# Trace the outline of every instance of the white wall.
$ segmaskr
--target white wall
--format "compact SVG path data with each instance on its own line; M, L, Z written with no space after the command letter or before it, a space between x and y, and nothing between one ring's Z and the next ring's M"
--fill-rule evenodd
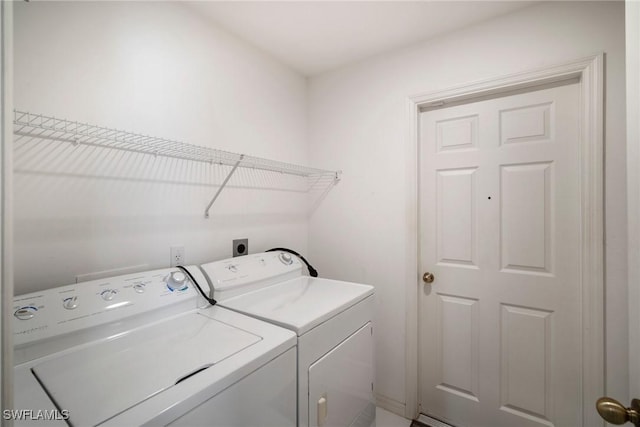
M289 162L307 163L306 80L266 55L211 25L180 2L18 2L15 6L15 106L20 109ZM266 173L240 171L213 207L211 219L204 220L203 211L224 176L220 167L132 154L20 139L15 144L15 266L16 294L74 282L75 275L135 265L157 268L168 266L170 244L184 244L188 264L231 256L231 239L248 237L250 253L276 246L288 246L306 253L307 241L306 196L298 192L257 190L250 187L297 188L297 183L281 182Z
M409 96L565 62L604 51L606 55L606 306L607 387L609 395L627 397L626 222L626 188L624 78L624 2L552 2L539 4L432 40L311 79L309 96L310 158L319 165L331 164L344 171L343 180L328 196L310 220L309 254L323 274L331 277L376 285L377 393L388 406L398 409L406 402L405 381L405 288L416 285L416 276L406 277L407 238L416 231L410 228L405 170L412 160L406 157L407 123L406 101Z

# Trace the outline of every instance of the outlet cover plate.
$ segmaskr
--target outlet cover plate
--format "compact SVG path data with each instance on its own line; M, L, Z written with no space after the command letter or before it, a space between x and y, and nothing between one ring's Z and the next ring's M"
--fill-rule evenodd
M184 246L170 246L170 267L174 267L178 265L184 265L185 261L185 251Z

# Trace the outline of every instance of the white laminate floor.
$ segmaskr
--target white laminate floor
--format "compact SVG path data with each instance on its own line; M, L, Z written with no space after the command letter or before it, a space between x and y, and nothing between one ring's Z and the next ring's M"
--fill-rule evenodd
M409 427L411 424L411 420L406 419L379 407L376 407L376 427Z

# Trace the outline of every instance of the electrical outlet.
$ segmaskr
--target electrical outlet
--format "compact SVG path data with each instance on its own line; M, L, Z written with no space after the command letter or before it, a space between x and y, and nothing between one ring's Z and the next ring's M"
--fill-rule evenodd
M184 246L171 246L170 249L170 267L174 267L178 265L183 265L185 261L184 257L185 255L185 251Z
M248 253L248 240L249 239L246 238L242 239L235 239L232 241L232 245L233 257L241 256L249 254Z

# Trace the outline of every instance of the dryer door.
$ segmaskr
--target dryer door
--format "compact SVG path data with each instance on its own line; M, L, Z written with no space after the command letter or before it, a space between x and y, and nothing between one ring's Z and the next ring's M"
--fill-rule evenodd
M371 322L369 322L309 367L308 375L309 393L308 423L309 427L336 426L342 427L353 426L371 426L375 420L375 406L373 396L373 331Z

